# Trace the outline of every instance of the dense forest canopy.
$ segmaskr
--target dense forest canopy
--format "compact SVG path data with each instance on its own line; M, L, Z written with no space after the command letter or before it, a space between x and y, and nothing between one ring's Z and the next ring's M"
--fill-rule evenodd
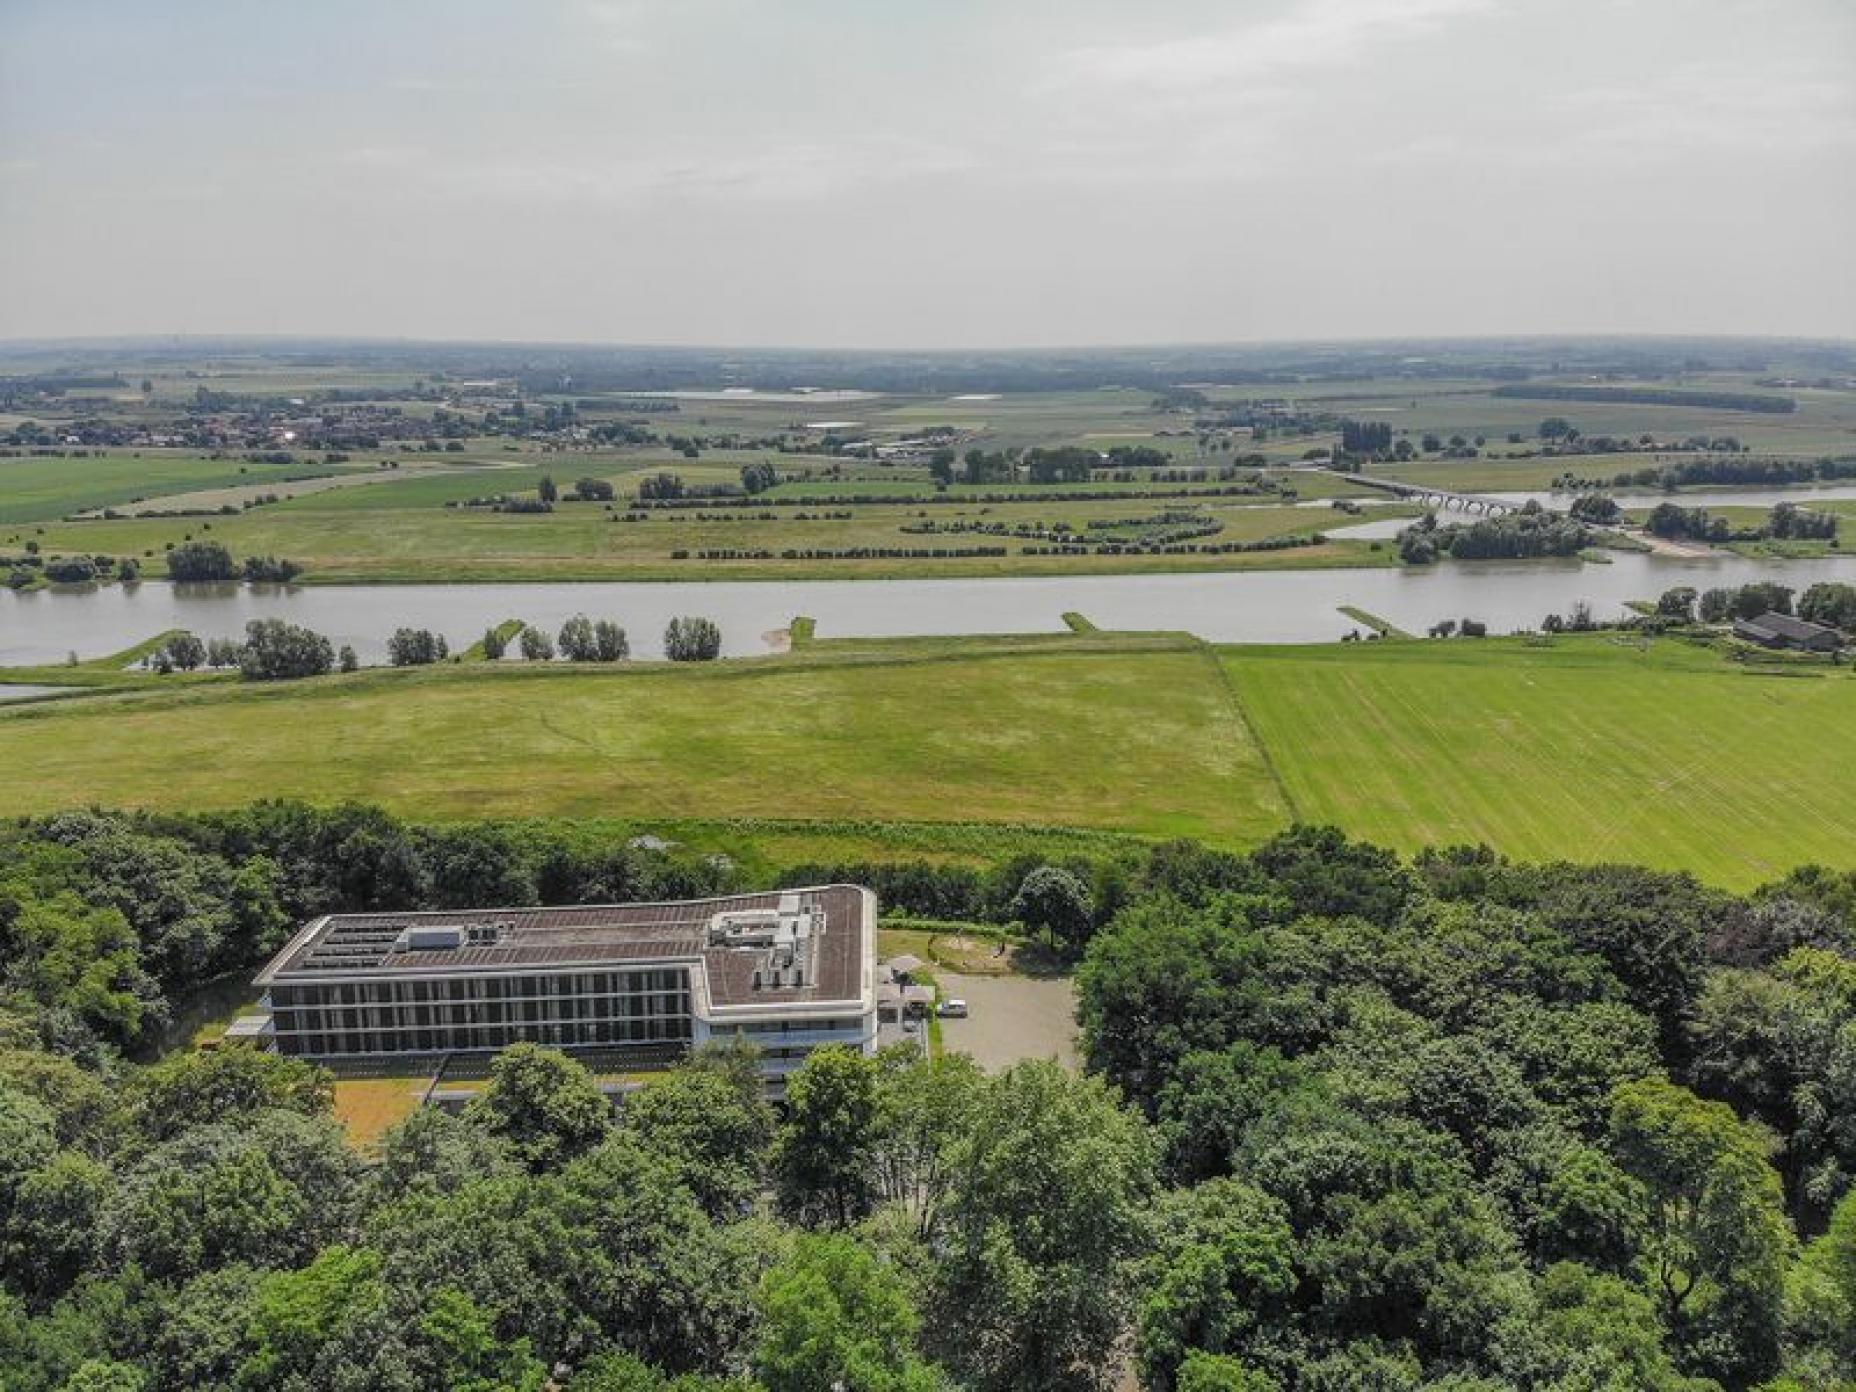
M1011 922L1077 961L1085 1073L1033 1061L987 1077L960 1056L814 1054L775 1113L741 1052L705 1049L613 1109L578 1062L532 1045L507 1050L462 1116L421 1109L363 1153L342 1140L324 1070L237 1047L148 1059L176 1003L207 977L252 969L304 915L335 910L678 897L748 887L739 865L554 824L413 826L373 808L267 804L184 819L83 812L9 825L0 838L0 1386L9 1389L627 1389L1084 1389L1110 1386L1123 1359L1155 1390L1689 1392L1838 1388L1856 1373L1856 873L1806 869L1747 898L1635 866L1515 865L1477 848L1438 850L1408 862L1325 829L1297 828L1245 856L1179 843L1051 864L1023 859L984 870L916 864L797 867L780 879L861 878L913 912Z

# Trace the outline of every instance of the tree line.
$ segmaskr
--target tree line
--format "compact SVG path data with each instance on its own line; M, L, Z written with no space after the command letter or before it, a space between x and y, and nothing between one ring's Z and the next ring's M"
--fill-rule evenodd
M408 826L375 809L270 803L195 818L70 813L6 827L0 845L0 1385L26 1392L177 1387L732 1392L1079 1392L1111 1386L1129 1357L1155 1392L1591 1392L1803 1392L1856 1377L1856 1135L1847 1124L1847 1042L1856 1026L1856 873L1806 869L1745 898L1636 866L1517 865L1476 847L1399 858L1330 830L1299 827L1242 856L1179 842L1050 864L886 867L891 892L1006 914L1080 963L1083 1074L1029 1062L987 1077L962 1058L819 1050L792 1076L782 1112L764 1103L749 1053L712 1045L613 1104L581 1063L534 1045L506 1050L461 1116L421 1108L364 1154L344 1145L330 1114L331 1078L309 1064L234 1047L135 1064L121 1050L155 1030L162 994L255 963L311 912L685 896L747 881L739 866L601 840L567 824Z
M1776 394L1651 387L1557 385L1540 383L1513 383L1496 387L1491 394L1496 397L1535 400L1559 400L1702 407L1761 413L1788 414L1796 411L1796 399Z

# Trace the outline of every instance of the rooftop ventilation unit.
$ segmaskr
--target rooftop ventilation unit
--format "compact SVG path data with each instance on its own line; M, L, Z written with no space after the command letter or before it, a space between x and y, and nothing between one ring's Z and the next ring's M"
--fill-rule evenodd
M466 939L466 929L460 925L415 926L405 929L396 945L407 951L442 951L455 950L464 946Z

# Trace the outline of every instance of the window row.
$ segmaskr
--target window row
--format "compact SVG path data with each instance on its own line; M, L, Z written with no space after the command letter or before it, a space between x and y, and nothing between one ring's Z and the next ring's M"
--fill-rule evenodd
M424 1005L273 1009L273 1018L278 1031L332 1030L559 1022L586 1020L621 1020L689 1016L691 1003L685 993L614 999L606 998L511 1002L490 1002L450 1005Z
M679 967L647 970L576 972L541 976L521 975L353 982L281 983L271 986L272 1003L281 1006L321 1003L339 1005L433 1003L550 998L564 996L612 996L688 989L688 971Z
M277 1049L286 1054L318 1056L500 1049L522 1041L560 1047L687 1042L691 1034L688 1020L663 1019L601 1022L555 1023L532 1026L482 1026L446 1029L358 1030L277 1036Z

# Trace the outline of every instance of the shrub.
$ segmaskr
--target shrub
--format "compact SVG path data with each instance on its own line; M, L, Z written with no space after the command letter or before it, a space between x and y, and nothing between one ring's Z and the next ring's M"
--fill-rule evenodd
M596 653L592 622L583 613L572 617L562 625L557 638L559 651L564 658L573 662L590 662L595 660Z
M298 678L328 673L334 664L334 651L327 638L311 630L276 619L249 621L246 630L246 641L238 656L238 666L246 680L273 680Z
M191 632L181 632L171 638L160 651L165 655L175 668L188 671L196 670L207 661L207 650L205 644Z
M178 582L207 582L232 580L235 575L233 560L229 551L222 543L211 541L188 541L171 549L167 554L169 577Z
M602 619L594 624L595 655L598 661L611 662L623 660L629 656L629 644L625 630L614 622Z
M80 584L96 582L99 572L93 559L85 556L55 557L46 563L44 570L47 577L56 584Z
M242 566L242 579L252 583L288 583L301 573L302 567L293 561L268 555L261 557L247 557Z
M666 629L664 643L666 657L671 661L684 662L713 660L719 656L722 641L719 627L710 619L698 617L672 618Z
M389 641L388 648L389 659L394 666L429 665L444 660L448 655L448 644L442 635L436 635L429 630L402 627L396 630Z

